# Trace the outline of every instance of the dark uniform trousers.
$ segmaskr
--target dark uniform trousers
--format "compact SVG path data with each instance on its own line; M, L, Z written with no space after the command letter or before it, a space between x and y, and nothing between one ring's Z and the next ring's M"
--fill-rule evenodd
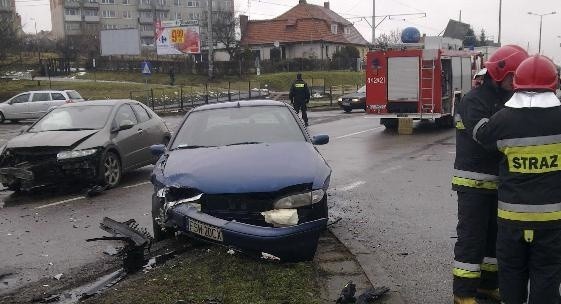
M531 279L529 304L557 304L561 303L559 292L561 277L561 229L540 229L528 230L503 224L499 224L498 230L497 255L499 263L500 289L503 302L507 304L521 304L527 301L528 280Z
M466 192L458 191L458 220L457 231L458 239L454 247L455 260L453 272L454 274L453 289L454 295L465 297L475 297L477 288L492 290L498 288L497 266L495 257L496 253L497 215L497 195L488 193Z
M302 118L306 125L308 124L307 110L307 106L305 101L295 101L293 106L297 114L299 114L301 110L302 114Z

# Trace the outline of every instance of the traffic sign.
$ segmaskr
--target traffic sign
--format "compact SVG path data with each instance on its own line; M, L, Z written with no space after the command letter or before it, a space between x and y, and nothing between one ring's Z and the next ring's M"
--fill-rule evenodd
M150 76L151 74L151 70L150 63L148 61L144 61L141 65L141 70L142 74L146 76Z

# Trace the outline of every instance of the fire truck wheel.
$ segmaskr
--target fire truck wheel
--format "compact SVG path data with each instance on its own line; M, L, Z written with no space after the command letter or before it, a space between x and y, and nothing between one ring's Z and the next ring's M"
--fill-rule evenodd
M453 128L454 126L454 120L452 116L450 115L447 116L435 119L435 121L438 127L445 128Z
M386 129L393 130L397 129L398 125L398 119L394 118L382 118L380 122L380 124L384 125Z

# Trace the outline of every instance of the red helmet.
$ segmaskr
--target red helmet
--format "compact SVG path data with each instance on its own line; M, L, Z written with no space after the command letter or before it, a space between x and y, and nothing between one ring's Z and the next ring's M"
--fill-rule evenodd
M523 90L546 90L555 92L559 81L556 67L550 59L544 56L539 55L535 55L523 61L515 72L514 83L514 87L516 91Z
M506 76L511 73L514 73L521 62L528 58L528 53L522 48L516 45L505 45L497 50L497 51L490 56L489 60L485 63L485 67L488 69L488 73L492 79L498 82L503 81Z

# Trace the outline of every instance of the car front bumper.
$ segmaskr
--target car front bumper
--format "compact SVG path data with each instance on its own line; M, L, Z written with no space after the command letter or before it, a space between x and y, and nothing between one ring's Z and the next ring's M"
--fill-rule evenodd
M292 262L297 261L310 260L314 257L320 233L326 228L327 219L323 218L288 227L278 228L256 226L233 221L227 221L198 211L195 207L187 205L179 205L168 211L168 219L165 226L171 225L190 236L220 245L231 247L250 253L260 254L264 252L277 257L282 261ZM200 223L220 230L214 230L214 238L203 236L193 232L194 223ZM217 240L216 231L221 232L221 240Z

